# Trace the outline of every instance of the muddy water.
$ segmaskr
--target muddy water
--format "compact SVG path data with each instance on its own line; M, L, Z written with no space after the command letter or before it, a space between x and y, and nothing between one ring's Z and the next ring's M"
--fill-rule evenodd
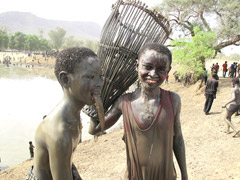
M1 64L0 65L0 135L0 159L1 157L0 167L7 166L13 166L26 160L30 157L29 148L29 141L33 141L34 145L34 135L36 128L41 121L44 115L49 113L61 99L63 94L60 86L56 79L40 73L42 75L37 74L33 71L27 71L27 69L22 67L15 67L13 66L7 67ZM83 121L83 134L82 139L85 140L92 137L87 132L89 117L82 113L81 114Z

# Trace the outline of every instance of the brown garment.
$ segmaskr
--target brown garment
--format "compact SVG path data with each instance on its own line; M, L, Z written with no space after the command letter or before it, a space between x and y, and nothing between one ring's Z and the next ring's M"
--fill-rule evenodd
M123 104L122 108L124 125L124 139L126 144L127 160L127 179L132 180L172 180L176 179L176 175L173 162L173 147L174 125L174 114L173 107L171 99L171 92L161 89L161 101L160 106L156 115L152 123L149 127L145 129L141 129L137 123L138 119L134 115L132 110L131 103L132 94L127 94L123 96Z

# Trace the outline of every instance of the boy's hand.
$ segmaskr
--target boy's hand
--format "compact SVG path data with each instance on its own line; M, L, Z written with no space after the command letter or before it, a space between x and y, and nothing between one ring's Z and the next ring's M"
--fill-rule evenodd
M99 119L94 118L90 118L89 133L89 134L94 135L99 134L97 132L101 129L100 124L98 120Z

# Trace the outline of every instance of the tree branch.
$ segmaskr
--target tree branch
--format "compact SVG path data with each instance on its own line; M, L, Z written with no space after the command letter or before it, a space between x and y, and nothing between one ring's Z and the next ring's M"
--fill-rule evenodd
M206 20L203 16L203 12L200 12L200 18L202 22L206 29L207 29L210 33L211 29Z
M223 42L220 43L214 47L213 47L215 50L215 55L213 56L216 56L218 52L221 52L219 51L225 47L229 46L230 45L234 45L239 44L236 46L239 46L240 44L237 43L240 43L240 34L239 34L237 35L230 40Z

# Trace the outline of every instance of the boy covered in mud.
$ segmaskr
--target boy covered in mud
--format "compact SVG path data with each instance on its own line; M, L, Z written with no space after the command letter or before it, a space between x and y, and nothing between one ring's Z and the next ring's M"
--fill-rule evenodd
M237 78L233 78L232 81L232 85L233 87L231 93L231 100L226 103L221 107L226 108L226 113L224 119L227 124L227 128L226 133L230 134L230 127L234 130L234 134L233 137L239 136L240 135L240 131L233 125L231 121L231 117L232 115L240 110L240 92L239 79ZM227 108L225 107L229 104L230 104L229 108Z
M142 47L138 54L138 60L136 69L138 73L138 77L140 81L141 87L134 92L122 95L114 104L111 110L105 117L105 129L109 128L115 124L121 115L123 115L124 127L124 140L126 145L127 161L127 171L124 178L131 180L172 180L176 179L176 175L173 160L173 150L181 171L182 180L187 180L188 178L186 166L185 151L185 147L181 129L180 118L181 101L179 95L173 92L164 90L158 87L163 83L171 68L172 56L168 48L163 45L155 43L151 43ZM100 132L100 128L96 120L92 119L89 129L89 134L96 134Z
M95 103L94 97L100 95L101 81L100 77L101 71L100 61L95 53L91 50L87 48L82 48L77 47L66 49L60 52L56 60L55 69L55 74L62 87L64 94L63 98L59 103L46 117L37 128L35 136L35 152L33 174L39 180L66 180L81 179L75 167L72 163L72 154L79 142L81 131L80 111L86 104L91 105ZM98 108L103 110L103 106ZM96 103L101 105L101 102Z

